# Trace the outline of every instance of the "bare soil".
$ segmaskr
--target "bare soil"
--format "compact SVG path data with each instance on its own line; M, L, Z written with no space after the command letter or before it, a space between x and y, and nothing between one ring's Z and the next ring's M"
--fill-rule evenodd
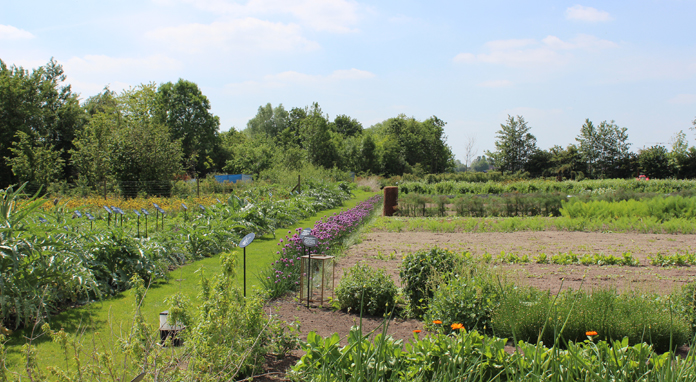
M477 257L490 252L494 257L502 251L532 257L545 252L548 256L571 251L579 256L598 253L620 257L625 252L629 252L640 261L641 266L597 266L537 264L533 263L512 265L504 264L493 265L518 283L556 292L561 288L614 288L621 293L629 291L669 294L686 283L696 279L696 267L650 267L648 257L661 253L667 255L676 253L693 252L696 248L696 235L641 234L633 233L600 233L546 231L540 232L489 233L373 232L363 234L360 242L350 247L344 255L336 261L335 280L336 286L346 270L362 261L374 268L384 269L400 286L399 269L403 256L410 252L437 246L459 252L468 250ZM326 307L312 306L308 308L292 295L282 299L271 302L269 308L278 318L290 322L300 321L303 340L308 332L313 331L325 337L338 332L344 345L351 327L358 324L360 319L357 314L335 311ZM414 337L414 330L423 330L422 323L416 320L397 320L388 323L387 333L398 339L406 341ZM289 357L293 362L286 361L278 363L277 367L269 367L269 375L259 380L284 380L282 372L299 359L303 352L295 351ZM384 319L380 317L362 317L363 332L380 332Z

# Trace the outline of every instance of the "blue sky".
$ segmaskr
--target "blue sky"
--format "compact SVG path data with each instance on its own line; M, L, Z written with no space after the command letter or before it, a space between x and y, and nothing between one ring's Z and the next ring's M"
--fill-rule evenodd
M107 86L116 91L142 83L175 81L182 77L198 84L211 101L213 112L221 118L221 129L243 129L260 105L281 103L288 109L317 102L330 117L347 113L367 126L402 113L422 120L434 115L447 122L445 130L456 157L463 160L463 143L475 136L478 153L494 149L495 133L509 114L524 116L542 148L573 143L586 117L596 123L609 119L627 128L633 151L657 143L668 144L673 135L683 129L693 146L696 135L690 128L696 113L696 34L693 24L696 0L680 0L579 2L551 1L390 1L360 2L349 0L202 0L4 1L0 10L0 57L6 64L34 68L54 57L65 69L68 81L84 100Z

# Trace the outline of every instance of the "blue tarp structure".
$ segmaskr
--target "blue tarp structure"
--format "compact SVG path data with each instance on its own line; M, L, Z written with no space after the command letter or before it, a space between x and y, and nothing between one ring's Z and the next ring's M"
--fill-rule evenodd
M247 182L248 181L252 181L252 175L238 174L230 175L232 174L228 174L226 175L216 175L214 176L216 180L220 183L228 182L233 183L235 183L239 181Z

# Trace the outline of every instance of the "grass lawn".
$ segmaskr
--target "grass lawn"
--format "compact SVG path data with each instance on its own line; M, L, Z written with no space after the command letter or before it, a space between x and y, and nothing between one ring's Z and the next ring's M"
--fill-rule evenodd
M132 324L133 299L129 290L112 298L63 312L51 318L50 323L53 330L64 328L68 333L84 332L86 350L88 354L93 337L109 345L117 346L116 339L122 333L128 333ZM168 281L160 281L149 288L142 310L150 325L156 328L159 324L159 313L167 308L164 302L166 298L178 292L184 294L195 304L201 274L211 277L220 271L219 255L197 261L170 272ZM251 294L261 288L257 275L277 257L278 241L297 227L313 227L316 221L327 216L353 207L375 194L354 190L355 197L345 202L342 207L321 212L292 226L275 230L276 238L271 235L258 237L246 248L247 264L247 295ZM50 365L64 365L64 356L60 346L44 335L31 341L37 348L39 367L43 368ZM31 328L14 333L7 344L7 365L10 370L17 370L22 367L21 347L32 334ZM242 250L237 248L236 252L239 256L237 280L239 286L243 287ZM40 333L40 328L36 328L36 334Z

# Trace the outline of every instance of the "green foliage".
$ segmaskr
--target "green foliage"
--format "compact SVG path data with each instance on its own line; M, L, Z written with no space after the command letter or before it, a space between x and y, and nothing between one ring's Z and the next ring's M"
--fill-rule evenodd
M682 317L669 297L659 296L643 296L636 293L617 294L615 290L595 290L591 292L566 290L557 296L528 288L517 288L506 293L498 309L494 312L492 320L494 333L501 336L514 337L519 340L535 342L539 339L545 344L554 344L557 338L561 338L561 343L583 341L586 331L598 331L600 339L612 341L626 337L631 344L647 342L653 345L657 351L664 352L688 342L691 338L691 329L688 322Z
M536 150L536 138L530 133L531 127L527 126L527 123L521 115L516 118L509 115L505 124L501 124L501 129L496 132L496 140L495 144L496 148L496 152L487 152L487 155L498 169L504 172L513 173L523 170L532 155Z
M210 103L207 97L203 94L195 83L181 79L174 84L168 82L160 85L157 90L158 106L156 113L158 122L168 126L171 141L180 141L183 157L192 162L193 168L189 170L205 174L208 170L205 165L206 158L215 156L214 152L219 142L218 134L219 126L219 118L210 113Z
M61 157L61 153L55 150L46 143L35 146L28 135L21 131L17 131L17 137L18 141L12 143L11 153L13 157L5 158L12 167L12 172L20 182L29 182L35 190L41 187L46 187L53 182L57 181L62 175L64 165L64 161Z
M437 286L432 283L439 277L453 271L458 262L457 256L452 251L435 247L435 248L408 253L403 259L400 270L400 277L402 281L404 294L408 299L409 305L414 314L420 316L425 313L435 290Z
M360 327L354 327L348 337L347 346L340 347L338 334L324 339L311 331L303 348L305 353L292 370L291 377L293 381L429 381L444 382L468 380L501 382L506 381L662 381L687 382L696 377L695 355L691 353L685 358L677 357L671 352L660 354L648 345L641 343L631 345L627 339L610 342L589 340L568 343L567 350L559 349L557 341L549 347L542 343L530 344L520 341L516 345L518 351L509 353L504 350L508 339L485 336L476 331L462 331L449 335L439 334L422 338L415 337L406 344L380 333L373 338L362 334Z
M696 265L696 253L689 253L688 252L681 254L682 253L677 253L670 255L664 255L660 253L657 254L653 257L649 257L649 261L650 265L657 266L665 267L670 266L689 266Z
M12 187L0 191L1 200L0 209L0 279L0 324L14 328L40 320L47 312L55 309L65 301L74 301L86 297L90 293L98 294L96 280L86 265L87 260L80 251L74 248L69 236L56 230L43 231L39 234L37 229L30 224L27 217L44 202L35 196L22 206L18 206L25 184L15 191Z
M463 324L467 330L478 330L483 332L492 328L491 317L503 298L512 285L501 281L499 277L487 267L477 265L473 263L466 263L459 267L452 273L445 276L437 286L424 317L424 321L427 327L437 331L442 330L446 333L451 333L451 324L458 323ZM432 324L434 320L442 321L439 325Z
M62 67L52 58L47 64L31 71L15 66L9 67L0 59L0 109L2 113L0 120L0 181L0 187L6 187L18 180L11 172L11 167L16 167L17 173L25 176L27 172L32 172L39 183L45 182L45 175L51 180L58 175L47 167L49 157L54 158L59 154L60 162L67 165L60 174L59 178L68 179L72 171L69 161L69 151L72 147L75 132L80 130L85 120L86 115L79 105L78 95L72 92L70 85L65 84L66 77ZM16 155L10 151L14 144L19 142L23 136L26 140L18 146L13 147L26 157L16 160L20 163L5 162L5 158L12 158ZM30 165L41 166L32 170L23 166L28 158Z
M597 127L587 118L576 140L579 144L579 151L583 159L587 162L590 176L600 178L609 178L630 176L630 171L625 168L627 159L630 157L627 129L624 127L620 128L613 122L602 121Z
M518 178L511 178L499 177L495 174L465 173L454 174L432 175L433 181L415 180L400 181L398 185L401 194L416 193L432 195L497 194L519 193L524 194L552 194L556 193L579 197L585 193L590 193L596 190L613 190L616 194L616 198L621 199L629 198L633 195L648 194L689 193L696 188L696 180L682 180L670 179L645 181L617 179L587 180L578 181L574 180L561 181L537 179L533 180L522 180ZM400 178L383 181L383 185L394 185Z
M373 316L383 315L392 311L395 305L397 290L393 280L380 269L377 270L363 264L359 264L349 269L341 280L336 288L335 293L340 309L356 312L364 312Z

